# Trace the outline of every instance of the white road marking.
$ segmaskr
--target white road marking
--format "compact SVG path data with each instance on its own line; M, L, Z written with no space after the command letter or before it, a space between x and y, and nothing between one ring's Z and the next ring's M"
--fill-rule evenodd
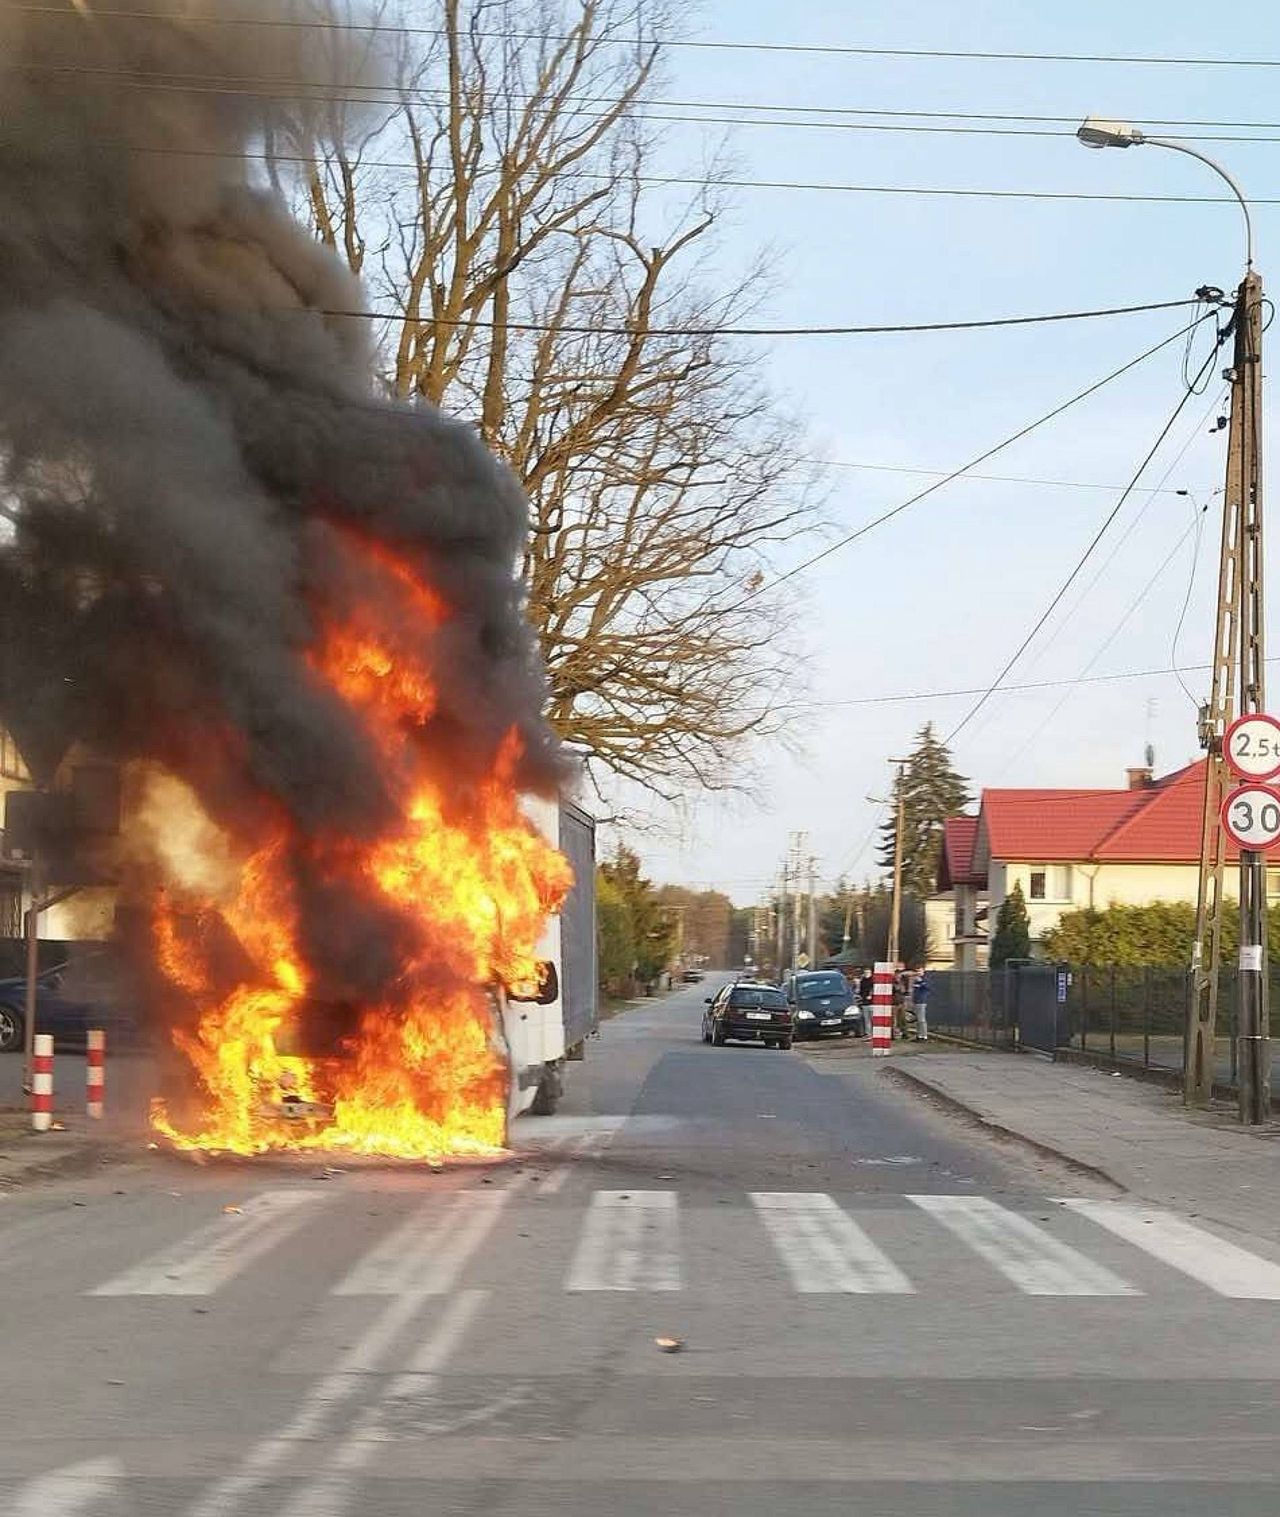
M564 1186L572 1173L574 1164L584 1158L594 1158L608 1143L608 1135L587 1134L578 1139L572 1146L568 1160L555 1166L537 1186L537 1195L544 1196L557 1194Z
M849 1216L825 1193L752 1193L752 1201L788 1271L796 1290L802 1293L877 1293L910 1294L915 1290L908 1279Z
M291 1189L265 1191L247 1201L237 1214L221 1216L189 1236L89 1292L93 1296L201 1296L211 1294L301 1227L313 1205L326 1198L314 1192Z
M1126 1202L1083 1199L1064 1199L1061 1203L1176 1270L1210 1287L1220 1295L1239 1299L1280 1300L1280 1265L1250 1252L1207 1231L1173 1213Z
M678 1199L674 1191L596 1191L586 1217L580 1241L566 1280L567 1291L626 1291L635 1290L674 1291L681 1289Z
M333 1288L332 1294L341 1296L413 1294L423 1296L446 1294L453 1288L469 1261L487 1237L517 1186L513 1184L504 1190L466 1192L459 1195L442 1211L439 1198L429 1199L354 1265L350 1273Z
M453 1354L489 1294L487 1290L465 1290L451 1298L427 1340L423 1343L412 1361L410 1373L395 1376L380 1399L362 1410L353 1427L331 1452L328 1470L308 1482L282 1509L280 1517L341 1517L350 1511L358 1476L389 1436L384 1429L386 1413L398 1402L416 1404L435 1386L437 1373Z
M292 1419L278 1432L258 1442L247 1455L239 1471L220 1480L188 1510L188 1517L233 1517L245 1497L259 1490L296 1456L298 1442L316 1440L347 1403L364 1393L368 1377L377 1373L389 1350L400 1340L429 1297L412 1291L395 1296L360 1338L343 1354L332 1371L316 1384ZM455 1301L469 1300L468 1319L488 1293L483 1291L461 1291Z
M1016 1213L982 1196L912 1195L907 1198L931 1215L1026 1294L1042 1296L1118 1296L1143 1294L1136 1287Z
M24 1486L18 1493L12 1517L71 1517L88 1511L113 1492L124 1475L124 1467L117 1458L104 1457L54 1471L38 1478Z

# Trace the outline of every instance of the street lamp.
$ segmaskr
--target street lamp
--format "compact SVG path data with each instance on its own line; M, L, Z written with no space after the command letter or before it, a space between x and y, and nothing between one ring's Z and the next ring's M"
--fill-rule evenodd
M1152 145L1181 153L1203 162L1230 188L1245 218L1246 269L1236 294L1230 332L1234 340L1232 365L1224 374L1232 386L1210 700L1202 712L1200 742L1207 751L1196 931L1192 962L1192 993L1188 1006L1184 1062L1184 1095L1188 1105L1207 1105L1213 1086L1216 1014L1223 919L1224 840L1220 812L1227 789L1227 764L1239 761L1224 753L1224 736L1233 716L1265 713L1263 627L1263 528L1261 482L1262 280L1253 267L1253 229L1248 203L1233 176L1212 158L1181 142L1147 135L1129 123L1090 117L1076 131L1080 143L1092 148ZM1252 1125L1267 1120L1270 1102L1265 841L1240 850L1240 915L1238 1069L1240 1119Z
M1246 271L1253 267L1253 240L1252 223L1248 203L1239 185L1227 170L1216 160L1177 140L1148 136L1132 124L1089 116L1077 130L1077 139L1085 146L1097 149L1110 147L1125 148L1141 145L1158 146L1190 156L1207 165L1228 185L1241 208L1244 217L1246 234Z

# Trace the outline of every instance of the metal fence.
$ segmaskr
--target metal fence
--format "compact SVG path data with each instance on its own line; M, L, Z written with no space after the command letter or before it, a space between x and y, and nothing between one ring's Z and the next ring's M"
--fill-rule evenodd
M929 974L928 1022L931 1031L998 1048L1014 1048L1017 1043L1017 1026L1010 1014L1007 976L999 973L957 971Z
M1034 1045L1044 1051L1069 1050L1121 1068L1134 1066L1177 1073L1183 1070L1185 1025L1190 989L1189 973L1173 967L1081 967L1038 965L1037 990L1052 977L1054 1009L1047 1038L1039 1027L1034 1038L1030 1034L1032 1004L1026 994L1028 979L1013 966L997 971L931 973L930 978L929 1021L931 1030L987 1046L1006 1048ZM1236 1083L1237 974L1232 967L1221 972L1216 1029L1215 1080L1226 1087ZM1272 1038L1280 1038L1280 963L1271 969L1269 1006ZM1272 1083L1280 1087L1280 1063L1277 1059ZM1043 996L1038 995L1034 1011L1043 1014Z

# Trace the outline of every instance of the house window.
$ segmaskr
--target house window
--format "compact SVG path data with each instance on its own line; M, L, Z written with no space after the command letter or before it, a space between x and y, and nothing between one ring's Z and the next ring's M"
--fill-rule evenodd
M1069 902L1071 898L1071 865L1045 865L1032 867L1029 871L1028 896L1032 901L1055 902Z

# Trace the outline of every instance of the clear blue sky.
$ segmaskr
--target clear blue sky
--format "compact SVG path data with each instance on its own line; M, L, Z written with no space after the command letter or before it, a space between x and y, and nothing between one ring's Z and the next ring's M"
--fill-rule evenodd
M825 876L872 869L870 794L885 794L888 756L903 752L925 720L948 732L970 704L962 698L854 707L838 700L985 685L1029 629L1116 499L1118 491L958 482L791 583L810 652L797 678L830 703L798 718L799 755L778 751L765 763L761 798L655 815L636 840L656 878L717 885L747 904L775 872L790 830L807 829ZM777 249L777 285L761 317L780 324L952 320L1179 298L1206 282L1233 289L1243 269L1242 227L1235 205L1127 204L739 190L725 256L745 258L762 243ZM922 469L950 469L1176 329L1178 312L1018 331L907 337L778 340L766 346L771 381L809 422L811 448L825 459ZM680 51L671 56L671 98L909 110L1259 122L1280 121L1280 69L1133 66ZM711 0L689 23L689 37L798 43L1053 52L1280 56L1280 7L1254 0L1235 7L1230 27L1207 24L1216 13L1188 0L1042 5L869 0L780 7L757 0ZM1222 188L1207 168L1157 148L1089 153L1072 137L828 131L777 127L734 129L731 142L740 177L904 186L1207 195ZM1052 717L1063 691L1001 695L957 740L955 760L977 790L985 785L1117 785L1151 740L1162 770L1195 756L1194 709L1171 676L1079 688ZM986 466L982 472L1119 485L1131 474L1181 394L1180 349L1174 348ZM1058 615L1011 675L1010 683L1078 677L1189 525L1189 502L1173 494L1135 496L1065 605L1069 609L1149 499L1146 514L1073 616ZM1091 672L1165 667L1192 559L1188 541ZM1190 444L1166 483L1208 498L1221 485L1223 444L1201 420L1221 386L1189 404L1146 482L1156 484L1185 442ZM911 474L833 469L829 515L847 531L928 482ZM1216 521L1210 512L1178 662L1204 662L1211 642ZM1227 162L1252 197L1280 196L1280 141L1197 144ZM1259 266L1280 281L1280 206L1255 208ZM722 128L675 126L665 150L673 163L693 161Z

